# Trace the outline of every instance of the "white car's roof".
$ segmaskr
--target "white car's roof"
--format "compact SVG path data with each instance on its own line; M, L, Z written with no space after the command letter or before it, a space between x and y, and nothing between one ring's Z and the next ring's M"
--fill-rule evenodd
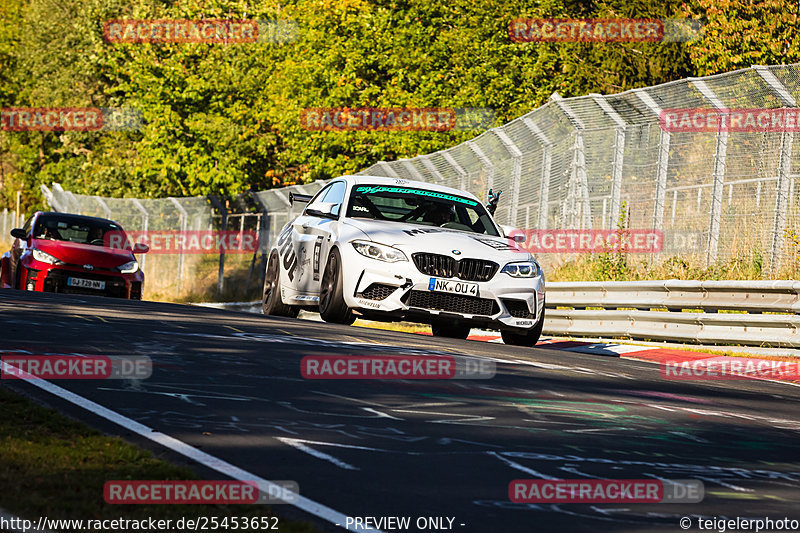
M336 179L344 179L351 185L369 184L384 185L392 185L406 187L414 187L428 190L456 195L474 200L480 202L480 199L468 192L453 188L422 181L408 180L400 178L393 178L378 176L360 175L356 176L348 175Z

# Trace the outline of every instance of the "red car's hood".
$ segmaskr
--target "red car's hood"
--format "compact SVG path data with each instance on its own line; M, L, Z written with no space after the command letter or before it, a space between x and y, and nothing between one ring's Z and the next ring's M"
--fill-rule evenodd
M66 263L80 265L90 264L95 267L104 268L114 268L134 259L133 253L129 250L111 248L70 242L41 239L32 239L32 247L47 253Z

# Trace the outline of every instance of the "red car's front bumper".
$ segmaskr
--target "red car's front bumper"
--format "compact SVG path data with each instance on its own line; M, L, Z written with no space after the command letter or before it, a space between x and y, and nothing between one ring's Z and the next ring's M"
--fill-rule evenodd
M141 300L144 278L144 273L140 270L134 273L124 274L110 269L96 268L89 270L71 266L61 265L54 265L30 259L20 265L19 289L43 292L56 292L60 293L105 296Z

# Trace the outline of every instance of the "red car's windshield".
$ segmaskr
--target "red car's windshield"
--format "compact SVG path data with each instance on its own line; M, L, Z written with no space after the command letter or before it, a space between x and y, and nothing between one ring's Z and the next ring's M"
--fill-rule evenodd
M33 237L37 239L47 239L99 246L104 246L104 235L109 231L121 232L122 228L115 223L84 218L61 216L46 215L40 217L36 222L33 232Z

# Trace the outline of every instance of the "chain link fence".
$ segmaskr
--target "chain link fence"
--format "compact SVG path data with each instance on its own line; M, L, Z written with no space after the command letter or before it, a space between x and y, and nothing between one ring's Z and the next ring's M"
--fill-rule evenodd
M666 234L690 233L699 236L698 246L688 250L677 240L666 239L661 255L676 255L700 265L709 265L745 254L761 254L767 271L778 273L787 255L798 252L786 232L800 229L796 186L799 147L792 142L797 125L783 128L719 128L715 131L670 131L661 119L668 110L760 110L797 108L800 88L800 65L755 67L704 78L693 78L607 96L593 95L563 99L555 93L545 105L505 125L487 131L475 139L443 151L394 162L379 162L360 173L421 180L468 190L485 200L488 189L504 191L496 216L500 223L524 229L616 229L624 205L627 228L662 230Z
M662 252L650 255L652 261L672 254L699 265L709 265L735 257L759 255L766 271L776 276L789 257L797 257L798 242L790 237L791 230L800 233L800 207L796 189L799 147L793 143L795 127L738 129L720 127L713 131L664 128L664 115L671 110L796 110L800 91L800 64L782 66L756 67L703 78L692 78L608 96L592 95L563 99L555 93L545 105L509 123L487 131L472 140L438 152L397 161L376 163L358 174L420 180L467 190L486 201L488 189L504 191L495 216L501 224L526 229L615 229L622 218L629 229L658 229L666 234L690 233L699 237L693 248L665 238ZM298 213L289 205L288 192L313 194L325 184L324 180L308 184L256 192L235 198L201 197L193 198L137 199L104 198L74 194L56 185L41 188L52 209L112 218L129 230L221 229L259 232L261 249L250 258L227 259L229 266L237 268L249 260L245 289L263 274L264 253L282 226ZM190 291L186 284L215 286L220 293L224 284L225 257L151 256L146 258L149 294ZM547 267L565 258L546 254L540 258Z
M40 187L51 210L112 219L119 223L129 232L158 232L179 231L183 234L203 231L244 232L257 232L259 245L253 254L223 253L204 254L180 252L173 253L141 254L138 259L146 274L145 297L151 299L193 298L204 299L220 297L227 288L228 297L251 297L260 290L265 264L265 255L280 229L299 212L289 204L289 193L314 194L327 182L319 181L314 183L250 193L234 197L213 196L153 199L114 198L77 194L66 191L57 183Z

